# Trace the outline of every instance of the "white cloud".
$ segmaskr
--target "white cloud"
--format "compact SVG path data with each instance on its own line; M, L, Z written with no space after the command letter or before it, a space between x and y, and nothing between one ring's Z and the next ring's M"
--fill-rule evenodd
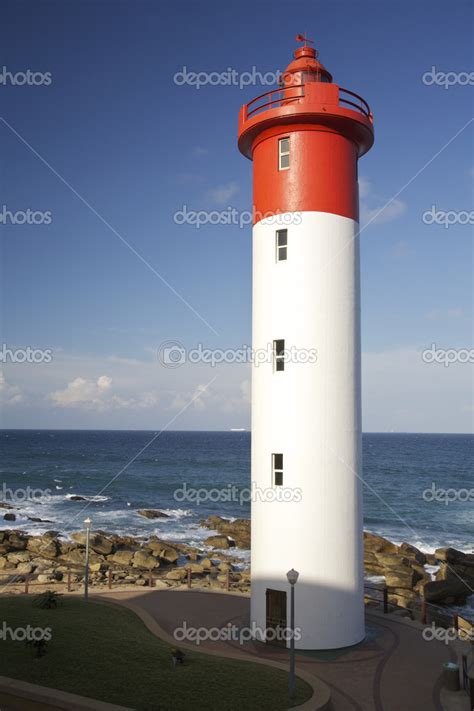
M56 406L66 408L78 408L101 411L110 409L125 408L144 408L157 406L159 400L156 394L149 392L143 392L135 397L127 397L114 393L112 389L112 377L103 374L96 380L77 377L68 383L66 388L50 393L49 398Z
M19 387L8 384L3 373L0 373L0 403L2 406L7 405L12 405L20 403L23 401L23 396Z
M366 177L362 176L359 179L360 215L360 219L363 226L374 223L381 223L390 221L397 218L406 211L406 204L401 200L397 198L388 198L384 199L378 196L374 191L371 183Z
M404 202L398 199L393 199L375 207L370 208L361 201L360 211L362 224L368 225L370 223L381 223L390 221L397 218L406 211L406 206Z
M240 189L239 185L235 181L231 181L231 182L218 186L208 191L208 196L210 200L219 205L224 205L228 203L228 201L238 193Z

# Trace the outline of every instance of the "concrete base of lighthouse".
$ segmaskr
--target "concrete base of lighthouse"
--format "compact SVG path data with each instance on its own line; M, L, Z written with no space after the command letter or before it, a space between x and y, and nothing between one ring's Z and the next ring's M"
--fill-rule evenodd
M285 575L292 567L301 574L295 588L295 626L300 636L295 645L297 649L334 649L353 645L364 639L363 566L363 536L361 471L360 332L359 259L358 224L354 220L327 212L284 213L278 220L263 220L255 225L253 233L253 349L265 349L277 339L285 339L285 347L317 352L317 362L285 362L284 372L275 372L274 363L254 364L252 380L252 483L262 495L255 495L252 504L252 581L251 620L262 631L275 622L275 605L280 610L282 623L290 624L290 587ZM288 253L285 262L275 258L275 230L288 228ZM272 453L284 454L283 485L276 487L272 477ZM277 490L290 490L281 501L267 495Z

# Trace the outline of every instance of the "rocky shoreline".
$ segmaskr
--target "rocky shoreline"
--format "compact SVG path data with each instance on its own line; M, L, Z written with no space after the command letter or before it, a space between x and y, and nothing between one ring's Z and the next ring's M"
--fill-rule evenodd
M227 583L233 589L243 592L250 591L250 574L242 559L231 554L233 548L250 549L250 519L229 520L218 516L211 516L199 522L202 527L209 529L211 535L205 539L202 548L155 537L141 538L111 534L101 531L90 533L90 564L91 584L101 586L109 582L144 586L150 584L150 574L165 587L181 586L187 579L189 568L191 577L209 585L221 586ZM440 605L463 605L474 588L474 554L466 554L451 548L440 548L432 554L427 554L407 543L397 545L378 535L364 532L364 562L366 575L384 576L388 594L388 601L408 611L423 601ZM67 575L73 584L82 581L85 561L85 532L76 532L68 539L52 530L38 536L17 530L0 530L0 574L3 584L8 582L23 583L27 577L45 585L63 581ZM161 512L146 511L142 515L151 518L159 518ZM425 566L437 566L437 571L433 576Z

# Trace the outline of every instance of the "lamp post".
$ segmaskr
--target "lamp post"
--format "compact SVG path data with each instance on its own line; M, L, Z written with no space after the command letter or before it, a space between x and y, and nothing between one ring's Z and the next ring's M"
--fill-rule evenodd
M290 643L290 662L289 685L289 696L291 700L295 695L295 641L294 637L295 631L295 614L294 591L294 587L299 577L299 573L296 570L292 569L287 574L287 578L290 585L290 628L291 632Z
M86 532L86 552L85 567L84 590L84 598L87 602L88 598L89 572L89 551L90 533L92 521L88 516L84 521Z

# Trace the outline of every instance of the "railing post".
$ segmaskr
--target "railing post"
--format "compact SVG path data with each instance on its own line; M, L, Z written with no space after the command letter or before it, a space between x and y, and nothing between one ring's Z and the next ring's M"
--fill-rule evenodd
M24 593L27 594L29 593L29 587L30 577L28 573L25 578L25 588Z
M458 613L453 613L453 626L456 632L460 631L459 630L459 617Z
M421 607L421 621L423 624L427 624L427 604L425 599L423 597Z
M187 569L187 587L190 588L191 588L191 569L189 566Z
M112 570L109 566L108 571L108 589L112 589Z
M154 587L154 580L152 571L150 571L149 576L149 585L150 587Z
M226 587L227 593L230 589L230 570L227 570L226 573Z
M383 610L384 614L388 614L388 589L386 585L383 589Z
M67 591L70 592L71 592L71 573L70 569L68 569L67 574Z

